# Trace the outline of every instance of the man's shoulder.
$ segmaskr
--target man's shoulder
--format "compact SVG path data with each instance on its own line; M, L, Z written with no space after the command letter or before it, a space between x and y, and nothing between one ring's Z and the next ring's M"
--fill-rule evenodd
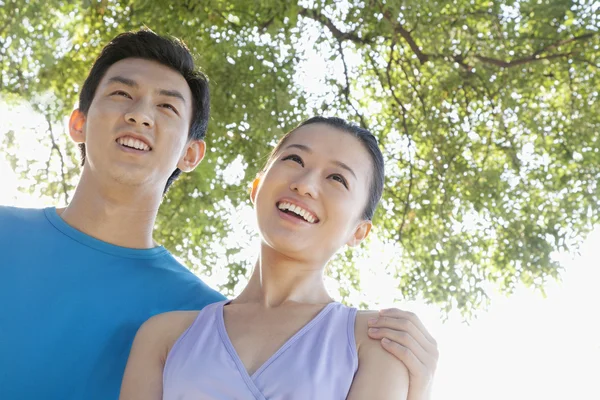
M45 209L35 208L23 208L19 207L9 206L0 205L0 219L4 222L23 222L37 220L44 214Z
M14 238L14 237L19 236L19 232L23 233L28 232L32 232L33 226L45 222L45 209L24 208L9 206L0 206L0 234Z
M209 304L226 299L225 297L217 291L212 288L199 277L179 261L173 255L169 254L169 256L162 259L162 268L166 269L168 273L160 278L160 284L163 291L170 293L170 297L176 300L181 305L174 309L181 310L198 310Z

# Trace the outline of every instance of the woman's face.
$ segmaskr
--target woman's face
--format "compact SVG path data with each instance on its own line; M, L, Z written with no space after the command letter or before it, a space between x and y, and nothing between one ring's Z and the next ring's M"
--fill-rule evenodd
M368 233L372 223L361 218L368 199L372 170L372 162L368 152L360 141L351 134L325 124L315 123L298 128L288 139L271 161L264 173L253 188L252 197L256 211L259 230L263 241L279 252L296 259L325 262L344 244L357 245Z

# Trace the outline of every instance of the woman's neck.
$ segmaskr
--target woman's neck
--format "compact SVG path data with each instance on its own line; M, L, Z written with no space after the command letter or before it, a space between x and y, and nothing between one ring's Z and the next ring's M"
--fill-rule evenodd
M266 308L276 307L287 302L315 304L329 303L333 301L325 288L323 278L323 272L326 262L305 261L291 258L279 253L262 242L260 255L248 283L240 295L235 299L233 303L259 303Z
M93 237L106 242L123 247L143 249L155 247L156 245L152 237L152 233L161 198L155 193L147 193L140 187L118 188L107 188L82 176L72 200L66 208L57 211L63 220L73 227Z

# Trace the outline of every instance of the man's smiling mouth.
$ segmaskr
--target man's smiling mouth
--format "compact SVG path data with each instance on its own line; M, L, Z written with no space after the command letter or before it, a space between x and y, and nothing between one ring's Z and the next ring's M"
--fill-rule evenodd
M121 145L125 147L137 150L144 151L151 151L151 149L147 144L140 140L128 136L124 136L117 139L116 142Z

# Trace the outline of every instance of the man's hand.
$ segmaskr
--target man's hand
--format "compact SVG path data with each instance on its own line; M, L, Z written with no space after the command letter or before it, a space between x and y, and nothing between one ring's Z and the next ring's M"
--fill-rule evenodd
M409 371L409 385L408 400L430 400L432 384L439 355L436 341L429 333L416 315L410 312L393 308L380 311L379 317L370 319L368 333L371 338L380 340L383 347L406 365Z

